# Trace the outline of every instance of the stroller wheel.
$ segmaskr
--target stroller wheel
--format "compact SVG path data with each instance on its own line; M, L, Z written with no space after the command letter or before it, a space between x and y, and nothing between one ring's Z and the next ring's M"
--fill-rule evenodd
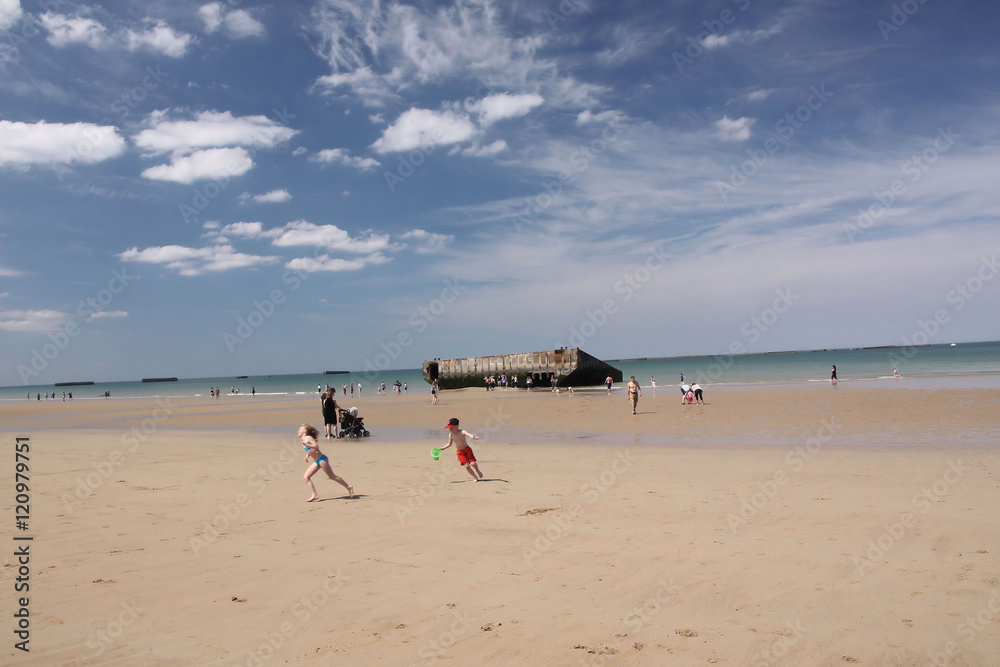
M363 431L363 435L364 437L368 437L370 436L370 432L366 430Z
M339 436L340 438L344 438L347 434L347 432L343 430L342 430L339 432Z
M358 434L356 432L352 431L349 435L350 438L357 438L358 436Z

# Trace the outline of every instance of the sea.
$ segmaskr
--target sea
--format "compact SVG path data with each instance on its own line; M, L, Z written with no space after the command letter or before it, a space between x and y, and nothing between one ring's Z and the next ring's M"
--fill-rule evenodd
M836 364L839 384L858 387L891 386L895 388L1000 388L1000 341L905 347L884 347L829 349L752 354L622 359L605 361L622 371L626 380L633 374L642 386L678 386L682 380L709 388L829 383L832 366ZM120 381L71 386L29 385L0 388L0 401L37 400L37 395L72 393L74 399L103 399L107 391L112 397L125 398L208 396L211 387L218 387L223 394L292 395L316 395L328 385L336 388L338 397L342 395L342 386L354 384L356 392L373 396L383 381L390 392L394 382L405 383L407 392L428 392L430 386L423 380L420 368L379 371L350 371L332 374L314 373L186 378L165 382Z

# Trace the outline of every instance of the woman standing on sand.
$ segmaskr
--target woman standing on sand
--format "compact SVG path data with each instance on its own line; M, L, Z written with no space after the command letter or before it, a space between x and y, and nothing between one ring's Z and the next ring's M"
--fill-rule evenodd
M341 409L333 397L335 392L335 388L329 388L324 395L322 399L322 410L325 426L325 439L338 438L338 428L339 414Z
M309 466L303 477L312 494L307 503L318 499L315 487L310 478L322 469L329 478L339 483L347 489L350 499L354 497L353 487L342 478L336 475L331 468L328 457L320 452L317 441L318 429L308 424L303 424L298 431L298 436L305 451L305 460Z

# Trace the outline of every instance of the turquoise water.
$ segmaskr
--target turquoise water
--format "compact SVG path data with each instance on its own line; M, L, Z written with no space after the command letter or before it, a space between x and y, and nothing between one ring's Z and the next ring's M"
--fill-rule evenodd
M771 385L793 383L829 382L831 366L836 363L840 383L853 383L861 381L888 382L899 387L961 387L1000 388L1000 341L908 348L866 349L846 349L736 356L725 355L679 358L611 360L610 364L622 370L625 379L634 374L642 386L649 386L653 376L659 386L677 386L683 373L686 381L710 386ZM23 386L0 388L0 400L35 400L36 395L55 391L61 400L62 391L72 391L75 399L103 398L105 390L120 398L183 396L208 396L209 388L218 386L225 395L235 386L243 394L255 393L267 395L317 394L317 385L337 387L337 397L342 396L341 385L354 383L357 397L359 382L365 395L375 395L378 383L385 382L389 391L396 380L407 384L410 392L430 391L418 368L377 372L352 372L347 374L325 375L321 373L255 376L245 378L223 377L184 379L168 383L109 382L86 386L58 387L51 385ZM894 367L903 377L899 380L892 380Z

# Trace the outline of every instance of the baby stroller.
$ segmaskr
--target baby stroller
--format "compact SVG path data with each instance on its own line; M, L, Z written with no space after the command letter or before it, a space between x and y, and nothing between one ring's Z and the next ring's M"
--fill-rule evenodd
M340 428L339 437L349 437L353 438L370 436L370 432L364 428L363 418L357 416L358 411L356 407L351 407L350 409L342 411L340 417Z

